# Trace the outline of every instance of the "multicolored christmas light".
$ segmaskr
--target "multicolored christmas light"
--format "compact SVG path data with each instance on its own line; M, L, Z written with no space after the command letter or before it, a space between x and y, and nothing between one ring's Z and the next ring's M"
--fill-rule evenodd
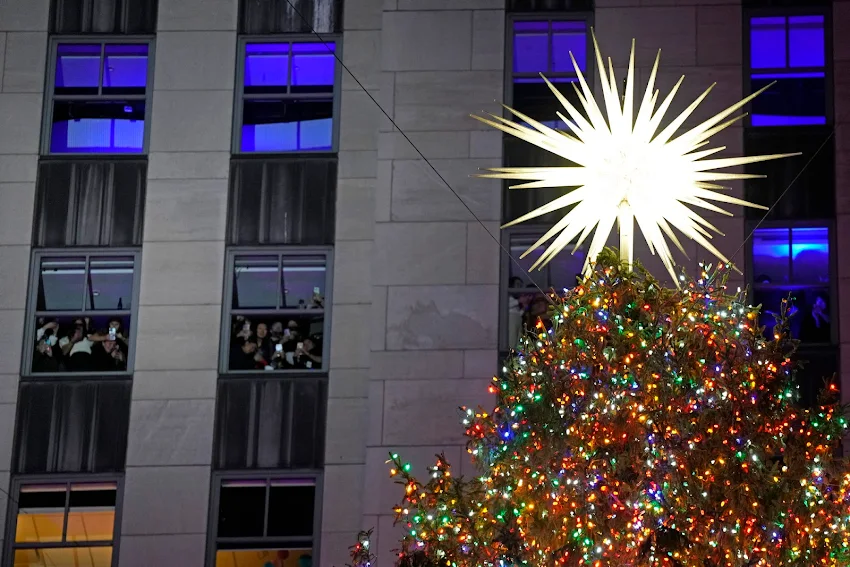
M441 456L425 481L418 480L399 456L392 456L392 475L404 486L405 494L395 513L406 530L398 558L401 566L502 567L507 565L621 567L845 567L850 564L850 467L835 456L848 425L835 401L835 386L829 386L815 409L798 407L792 358L795 346L781 320L770 338L761 337L757 308L748 306L742 294L726 292L724 267L706 267L698 281L681 280L681 290L666 289L640 268L631 272L614 251L604 250L583 283L561 296L553 294L552 325L539 324L523 341L490 388L499 403L492 412L468 409L464 418L470 456L481 473L477 478L459 479Z

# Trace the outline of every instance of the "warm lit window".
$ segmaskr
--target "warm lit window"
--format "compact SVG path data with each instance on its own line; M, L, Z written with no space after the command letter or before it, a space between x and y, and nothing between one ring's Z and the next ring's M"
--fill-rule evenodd
M827 344L832 342L835 332L832 323L834 310L832 305L830 291L830 241L829 228L822 226L802 227L763 227L755 230L752 240L752 260L750 268L753 284L753 303L762 305L763 313L759 322L767 327L765 333L770 334L774 325L774 315L779 313L784 299L790 298L789 311L792 337L810 344Z
M240 250L232 252L229 259L230 278L226 297L230 297L230 307L227 311L224 326L222 355L224 372L280 371L313 373L327 369L325 363L328 353L326 338L328 334L326 311L329 307L329 251L325 249L293 248L284 252L259 249L254 251Z
M29 332L32 348L27 350L30 356L25 357L25 373L35 375L73 373L125 373L132 368L132 318L138 285L138 252L93 253L71 252L66 251L59 253L40 251L35 254L31 285Z
M235 130L235 152L331 152L335 145L335 95L338 81L335 55L336 45L334 41L320 42L266 42L250 41L241 45L242 60L240 76L240 107L237 111L238 126Z
M825 23L825 16L821 14L807 15L749 17L749 42L750 90L754 92L774 82L773 86L751 103L751 126L782 126L821 125L827 123L827 69Z
M211 524L215 530L214 547L215 567L265 567L269 565L284 567L312 567L317 500L316 481L314 477L297 478L281 477L241 479L225 479L217 486L216 503Z
M63 483L52 484L21 484L17 494L17 500L12 503L17 508L13 552L15 567L52 567L67 566L110 567L113 563L113 542L115 538L115 531L117 484L113 482Z
M586 257L586 248L580 247L574 255L566 251L558 255L549 263L541 269L530 270L532 266L545 250L546 245L541 245L525 258L519 259L545 233L545 229L538 232L518 231L507 232L510 255L516 262L506 256L503 257L503 287L506 291L504 301L502 330L500 339L501 350L505 351L515 348L520 337L526 330L533 329L540 319L547 320L550 302L539 290L546 292L553 289L559 294L576 286Z
M149 86L151 69L149 65L150 45L147 41L132 42L128 39L119 43L58 41L52 45L52 72L49 102L46 106L46 131L44 153L55 154L142 154L146 147L146 118L151 90Z

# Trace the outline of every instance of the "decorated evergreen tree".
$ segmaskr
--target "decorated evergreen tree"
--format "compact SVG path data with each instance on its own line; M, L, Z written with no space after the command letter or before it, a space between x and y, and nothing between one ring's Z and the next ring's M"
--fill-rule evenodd
M473 478L457 478L441 456L425 481L419 481L399 456L392 455L392 474L404 487L404 496L395 513L407 532L399 546L398 567L801 567L850 565L850 467L837 456L847 425L832 385L811 410L797 405L793 340L788 336L784 308L770 338L762 336L757 313L742 294L725 289L729 261L709 240L713 226L694 209L726 213L713 202L759 207L724 193L720 181L756 176L715 170L784 157L778 155L707 159L724 148L704 148L711 137L739 119L725 120L758 92L679 135L675 134L709 91L663 127L664 118L679 84L660 102L654 87L658 59L639 108L634 105L634 49L622 98L611 62L605 66L597 45L596 54L605 112L599 107L578 65L573 103L549 83L565 112L557 114L567 128L559 131L511 109L516 121L497 116L479 120L563 158L563 167L497 168L483 176L522 181L515 189L565 187L564 195L509 224L517 224L564 208L568 211L527 253L551 241L531 269L545 264L566 247L587 240L589 265L579 285L561 294L551 293L550 325L540 322L522 340L490 387L498 402L493 411L464 410L468 450L480 474ZM635 225L675 279L670 242L682 249L673 227L722 261L692 282L681 276L675 288L663 286L633 261ZM365 535L352 552L357 567L372 561ZM620 251L603 249L615 222L619 227Z
M633 272L610 249L601 253L591 275L563 296L552 294L551 329L541 322L521 343L491 387L499 403L491 412L465 410L469 454L481 473L475 478L457 478L441 456L424 482L417 479L399 457L394 455L392 473L404 487L404 496L395 513L407 531L399 549L398 566L480 567L505 565L743 567L850 565L850 468L835 456L847 425L828 390L816 409L803 409L796 405L794 345L780 320L773 337L761 337L757 308L749 307L741 293L727 293L722 265L677 289L666 289L639 267Z

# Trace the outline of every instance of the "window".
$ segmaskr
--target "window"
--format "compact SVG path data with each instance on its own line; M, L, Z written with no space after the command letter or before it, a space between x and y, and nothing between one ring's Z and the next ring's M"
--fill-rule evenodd
M292 477L282 476L224 478L215 482L214 504L211 508L211 527L215 532L215 538L210 538L212 549L207 557L214 558L213 567L263 567L267 565L286 567L308 567L312 566L321 500L315 476Z
M753 279L753 304L762 306L761 324L766 326L765 333L770 334L774 325L773 314L779 312L783 300L791 296L790 312L794 315L790 318L791 336L809 344L828 344L834 342L836 330L832 324L835 309L831 302L830 273L831 262L830 251L830 229L825 226L804 226L791 228L787 227L764 227L756 229L752 238L752 253L749 273Z
M327 390L327 379L314 377L286 378L263 378L261 379L232 379L219 381L214 453L214 466L220 470L265 469L317 469L323 465Z
M305 41L268 42L250 41L241 45L242 56L239 81L241 85L240 107L235 111L234 152L330 152L335 148L337 101L336 93L339 79L334 52L338 46L332 39L325 43Z
M751 102L750 123L754 127L771 126L825 125L831 113L828 108L827 48L826 17L822 14L810 14L751 16L748 20L750 83L750 92L754 92L774 82L772 87Z
M35 216L34 245L38 247L95 246L108 247L141 246L146 175L146 163L135 161L51 161L41 161L39 167Z
M42 152L52 154L140 154L146 150L146 123L148 112L152 68L149 64L152 46L149 42L126 39L118 43L62 40L52 46L51 86L45 114L45 146Z
M116 511L119 482L112 480L76 482L53 481L42 483L19 482L14 488L17 498L11 502L14 525L14 538L10 545L15 567L61 567L68 566L109 567L117 563L113 554L113 544L119 536Z
M234 160L231 166L228 241L230 245L247 246L269 244L328 245L334 242L334 229L337 159L312 156L307 158L276 160L256 159Z
M105 34L153 34L155 30L157 11L157 0L52 0L51 33L60 34L90 33Z
M239 32L243 34L318 33L338 33L342 31L342 0L290 0L282 2L278 0L240 0Z
M779 135L776 129L748 128L744 132L745 155L765 155L802 152L799 156L746 165L745 172L767 177L745 180L746 200L766 206L776 205L768 212L759 209L745 208L746 218L759 221L767 214L768 220L787 221L796 221L804 219L818 220L835 216L835 151L834 138L831 133L819 128L795 128L792 135Z
M98 381L48 382L41 383L23 382L20 386L15 444L12 471L19 474L73 473L98 473L124 471L130 408L131 384L129 380Z
M507 244L511 257L517 259L517 263L503 255L502 263L502 277L504 289L500 343L502 352L515 348L524 329L533 329L537 322L542 317L546 323L550 302L537 288L547 291L553 289L559 294L577 285L586 256L586 247L581 247L572 255L565 252L557 256L542 269L529 269L545 250L545 245L541 245L525 258L518 259L528 249L545 233L545 228L535 232L525 229L518 231L506 231Z
M509 106L556 129L566 130L567 126L555 114L561 110L561 106L539 74L544 74L577 108L581 109L575 91L569 83L577 81L577 74L570 58L571 52L583 74L588 75L589 54L592 50L590 45L589 22L585 19L515 19L508 25L510 34L506 68L510 69L506 95ZM504 163L510 167L564 166L569 164L561 158L521 140L505 135L504 140ZM507 220L512 220L564 194L564 188L554 188L514 191L506 189L510 183L504 182L503 217ZM547 223L554 222L560 212L541 217L540 222Z
M593 11L593 0L507 0L507 11L512 12L533 12L548 11L553 12L576 11Z
M330 288L329 249L292 248L285 251L241 250L231 252L228 263L229 282L225 297L230 297L230 308L226 310L223 325L222 372L278 371L316 373L327 369L325 363L328 352L329 322L325 315L330 299L326 294Z
M125 374L132 368L132 334L138 286L138 251L97 252L65 251L40 251L35 254L30 279L29 319L28 334L31 347L25 349L28 355L24 357L24 373L34 375L78 373Z

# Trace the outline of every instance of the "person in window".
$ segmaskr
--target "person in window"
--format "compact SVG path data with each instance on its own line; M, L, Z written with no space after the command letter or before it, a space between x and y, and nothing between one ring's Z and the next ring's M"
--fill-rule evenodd
M230 359L230 370L254 370L258 367L255 358L258 354L257 349L257 343L250 339L240 339L240 343L235 345L231 348Z
M232 329L231 335L233 344L236 345L241 346L246 339L252 338L253 334L251 323L251 321L241 316L237 316Z
M106 339L97 343L93 355L95 359L95 363L99 371L107 372L122 371L126 370L126 357L122 348L117 340L110 340Z
M314 287L313 294L311 298L310 307L312 309L324 309L324 299L320 292L320 287Z
M57 345L51 344L50 340L51 336L46 336L37 342L32 365L32 371L41 373L48 372L58 372L62 370L61 361L61 351Z
M262 355L265 362L271 360L272 350L272 342L269 336L268 327L266 323L261 322L256 325L256 332L254 340L257 344L258 353Z
M66 369L72 372L85 372L94 370L94 364L92 358L92 350L94 343L90 337L92 336L89 329L91 322L88 317L85 318L78 318L74 320L73 329L70 335L63 338L58 342L66 361Z
M816 294L810 310L806 313L801 325L800 337L802 341L813 343L827 343L831 342L831 328L827 300L825 294Z
M303 342L299 342L293 355L293 362L292 366L297 369L307 369L320 368L322 360L320 348L315 338L305 338Z

